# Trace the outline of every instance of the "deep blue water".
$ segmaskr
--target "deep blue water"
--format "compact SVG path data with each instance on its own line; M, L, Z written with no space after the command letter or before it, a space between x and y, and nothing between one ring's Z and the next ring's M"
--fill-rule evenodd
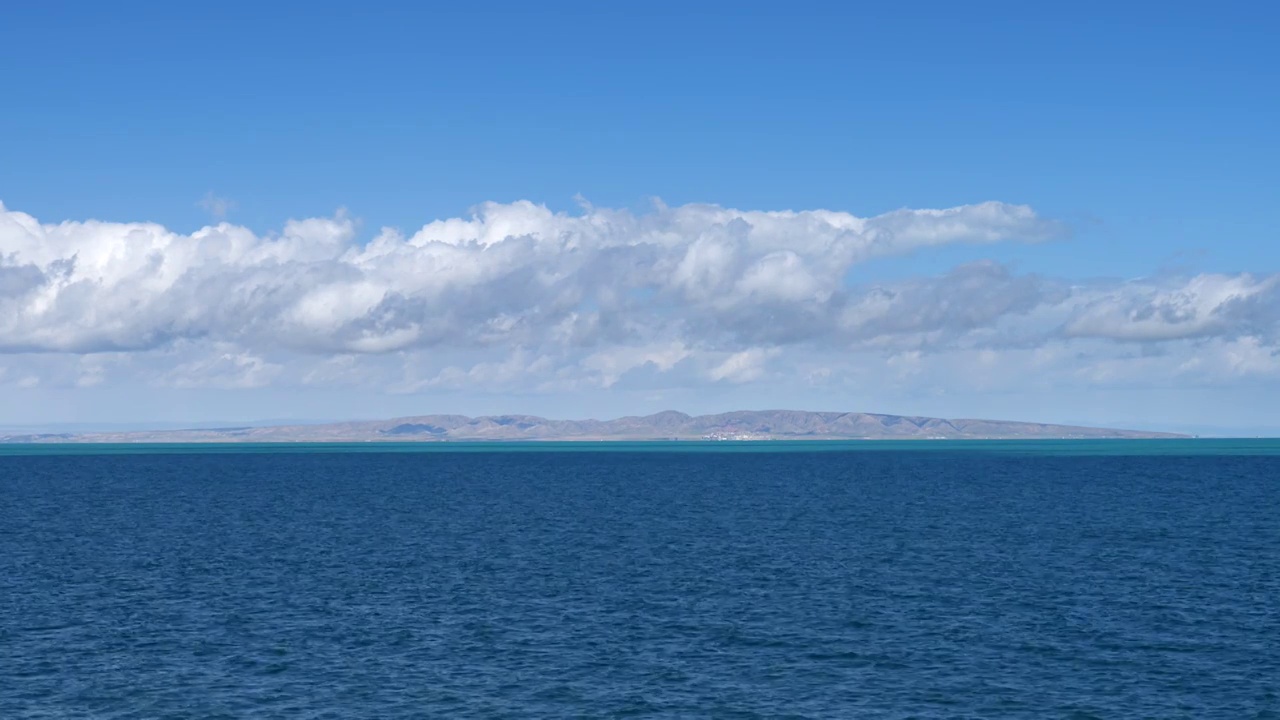
M399 718L403 717L1024 718L1280 718L1280 456L1269 454L1076 453L930 450L739 452L324 452L284 453L0 454L0 718Z

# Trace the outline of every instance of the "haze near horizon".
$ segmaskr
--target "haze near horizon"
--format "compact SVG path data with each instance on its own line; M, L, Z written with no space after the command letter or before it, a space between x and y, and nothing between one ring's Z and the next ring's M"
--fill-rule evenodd
M905 8L652 3L643 11L566 2L538 12L514 2L441 10L391 1L347 7L231 2L201 8L146 2L11 7L0 29L0 68L9 80L0 130L0 268L0 429L362 420L440 414L613 418L676 409L695 415L769 407L1005 420L1223 435L1280 435L1280 251L1273 214L1280 182L1280 93L1276 10L1247 4L1150 10L1085 3L1062 8L927 3Z

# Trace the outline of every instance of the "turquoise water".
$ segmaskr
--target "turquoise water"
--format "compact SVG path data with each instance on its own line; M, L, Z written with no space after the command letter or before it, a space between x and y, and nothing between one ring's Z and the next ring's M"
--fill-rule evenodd
M849 443L236 446L0 446L0 718L1121 718L1275 718L1280 711L1280 458L1275 441Z

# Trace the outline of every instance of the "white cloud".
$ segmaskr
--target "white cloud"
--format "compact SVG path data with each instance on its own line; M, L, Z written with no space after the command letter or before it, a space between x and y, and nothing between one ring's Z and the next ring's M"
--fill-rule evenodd
M1079 310L1066 326L1066 334L1076 337L1095 337L1135 341L1157 341L1210 336L1236 336L1253 332L1274 332L1280 308L1280 276L1257 277L1249 274L1231 275L1205 274L1178 281L1134 281L1118 287L1079 293L1081 301Z
M409 393L432 389L454 390L472 388L487 388L496 389L528 386L529 381L544 377L552 368L551 358L544 355L537 355L522 348L517 348L506 356L489 361L482 361L467 367L450 364L424 380L416 380L411 377L393 388L397 392ZM411 375L424 364L412 363L406 366L406 372Z
M603 349L588 356L581 363L582 367L598 376L599 386L606 388L613 386L626 373L636 368L648 365L660 371L668 371L678 363L692 355L691 351L683 342L673 341L668 343L641 347L618 347Z
M251 353L238 351L230 347L222 347L207 357L178 365L159 379L159 384L179 388L208 387L230 389L246 389L263 387L269 384L279 375L283 368Z
M224 221L185 235L151 223L68 222L49 225L0 205L0 352L15 358L79 357L75 364L18 361L7 377L81 387L107 385L131 373L149 383L173 387L253 388L270 385L351 386L410 392L465 389L554 391L741 384L793 373L811 387L848 381L891 384L966 382L997 388L1021 373L1026 383L1045 377L1104 384L1122 378L1273 377L1280 326L1280 276L1239 274L1076 282L1016 272L993 262L972 262L941 275L854 287L845 282L851 268L870 259L953 243L1036 242L1061 231L1026 207L992 202L942 210L901 210L868 219L834 211L743 211L707 205L662 206L644 213L585 206L578 214L558 213L530 202L482 204L471 217L437 220L408 235L388 229L361 243L358 223L347 215L290 221L277 233L262 235Z
M100 353L80 356L76 365L76 378L74 383L76 387L92 387L100 385L107 379L108 374L112 367L128 362L128 354L114 353Z
M305 352L385 353L415 347L534 343L556 328L588 343L643 339L650 326L676 322L724 326L751 321L762 304L775 314L825 302L841 290L844 273L858 260L932 244L1042 238L1052 227L1027 208L991 203L942 211L900 211L869 220L835 212L755 212L700 205L657 209L647 214L591 208L579 215L557 213L527 202L482 205L473 218L434 221L407 239L387 229L365 246L356 242L356 224L342 212L332 218L290 221L278 235L259 236L245 228L222 223L185 236L149 223L72 222L42 225L29 215L0 208L0 350L74 352L150 349L185 339L231 342L255 349L284 348Z
M764 375L766 362L780 352L777 348L764 349L760 348L751 349L732 354L709 371L708 376L712 381L727 381L735 383L744 383L758 379Z

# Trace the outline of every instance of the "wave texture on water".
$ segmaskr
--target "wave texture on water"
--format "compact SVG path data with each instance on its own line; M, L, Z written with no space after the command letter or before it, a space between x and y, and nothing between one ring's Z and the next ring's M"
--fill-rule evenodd
M1204 455L922 451L894 448L879 452L728 452L203 453L3 456L0 468L0 718L301 717L749 717L1269 718L1280 714L1280 522L1280 456L1240 454Z

